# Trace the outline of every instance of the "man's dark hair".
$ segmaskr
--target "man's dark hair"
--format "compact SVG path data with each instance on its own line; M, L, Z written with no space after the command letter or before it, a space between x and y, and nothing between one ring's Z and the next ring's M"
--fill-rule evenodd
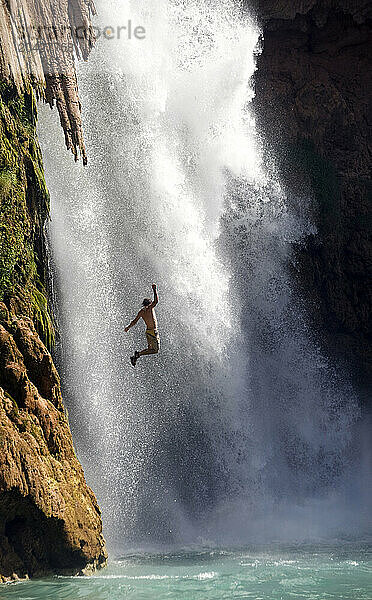
M149 306L151 304L151 300L149 298L145 298L143 301L142 305L146 307Z

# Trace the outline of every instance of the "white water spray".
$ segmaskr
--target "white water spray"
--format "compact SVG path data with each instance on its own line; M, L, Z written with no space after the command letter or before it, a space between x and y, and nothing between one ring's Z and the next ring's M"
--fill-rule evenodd
M306 226L291 214L278 183L269 181L264 171L249 106L259 31L233 2L162 0L156 3L112 1L98 4L100 26L120 26L129 20L146 28L146 40L100 40L87 65L80 66L80 83L89 160L88 168L74 165L55 140L57 124L47 109L41 111L40 131L52 204L51 242L60 291L63 378L78 454L102 507L107 534L112 544L177 542L182 544L225 535L238 542L249 532L248 516L240 510L244 504L252 518L258 505L272 506L273 501L303 500L319 492L341 467L355 407L348 388L330 380L331 372L307 332L286 272L292 242L306 235ZM123 331L155 280L160 290L159 316L162 345L160 356L143 359L133 371L128 356L145 343L140 327L127 335Z

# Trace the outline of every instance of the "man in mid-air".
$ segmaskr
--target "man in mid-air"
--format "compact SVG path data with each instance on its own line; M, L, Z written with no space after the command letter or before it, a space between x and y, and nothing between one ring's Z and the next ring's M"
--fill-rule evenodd
M142 318L146 324L146 336L148 344L148 348L139 352L135 351L134 355L129 358L134 367L139 357L158 353L160 346L160 339L157 327L157 320L154 308L158 302L157 284L153 284L152 287L154 295L153 302L148 298L143 299L143 308L139 311L137 315L127 327L125 327L125 333Z

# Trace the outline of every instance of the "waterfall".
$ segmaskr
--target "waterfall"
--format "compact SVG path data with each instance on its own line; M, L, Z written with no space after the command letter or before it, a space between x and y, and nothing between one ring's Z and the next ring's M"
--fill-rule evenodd
M143 26L147 34L140 40L114 34L112 40L100 37L89 61L78 68L89 163L87 167L72 164L61 143L55 114L41 108L39 131L52 203L52 219L49 230L58 291L62 338L61 365L64 393L78 454L102 508L106 533L112 547L249 539L265 511L320 500L342 476L357 408L351 388L324 359L308 326L290 275L293 242L300 243L313 228L306 214L307 198L287 198L274 174L265 169L250 104L254 94L252 81L260 31L252 19L234 1L162 0L155 2L112 0L98 3L98 27ZM161 335L161 353L140 360L134 370L128 356L146 345L142 325L125 334L123 329L135 315L154 281L159 287L158 315Z

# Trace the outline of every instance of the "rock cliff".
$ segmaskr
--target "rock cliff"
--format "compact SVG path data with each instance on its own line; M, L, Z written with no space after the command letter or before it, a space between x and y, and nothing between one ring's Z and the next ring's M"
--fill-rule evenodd
M105 564L106 556L99 508L93 493L85 483L83 471L74 452L70 430L64 411L59 377L50 354L54 336L53 318L48 304L47 283L47 258L45 248L44 225L49 209L49 199L44 180L40 150L36 138L36 109L32 89L20 93L14 85L3 81L0 86L0 231L1 241L0 264L0 536L0 578L32 576L49 572L78 572L90 566L94 568Z
M85 152L82 141L81 122L73 60L73 53L55 54L44 46L40 53L22 53L15 36L19 34L19 18L26 19L42 10L45 18L63 15L77 23L83 20L85 29L90 30L86 20L91 3L82 0L38 2L31 0L8 2L0 1L0 318L0 580L51 573L75 573L103 566L107 557L103 538L100 513L95 496L86 484L83 471L74 451L71 435L62 400L60 381L50 353L53 346L55 326L48 300L48 262L45 244L44 227L49 214L49 198L44 179L41 154L36 135L37 113L34 92L45 95L51 103L56 100L68 145L76 156L79 148L84 160ZM91 39L82 42L81 51L85 57L91 43Z
M0 348L0 535L0 572L4 581L8 578L43 575L49 573L77 573L89 568L94 569L105 564L106 559L99 508L93 493L85 483L83 471L74 452L69 426L63 410L59 378L50 355L41 341L30 319L17 316L1 303Z
M267 161L274 157L282 178L290 193L307 196L317 228L317 234L309 237L305 245L297 248L296 274L299 284L305 292L313 322L322 335L324 346L329 354L338 358L352 371L361 391L369 389L372 366L371 337L371 247L370 238L371 216L371 137L372 121L371 106L372 72L370 67L372 50L371 27L372 8L370 3L362 0L278 0L257 0L254 5L263 26L263 50L258 60L255 107L258 126L265 133Z
M82 131L81 111L74 63L75 57L86 59L94 43L94 35L89 17L96 12L92 0L0 0L0 76L4 79L13 81L18 91L22 92L29 83L33 84L39 95L44 97L51 106L56 104L65 136L66 145L73 153L77 160L79 151L84 162L87 160Z

